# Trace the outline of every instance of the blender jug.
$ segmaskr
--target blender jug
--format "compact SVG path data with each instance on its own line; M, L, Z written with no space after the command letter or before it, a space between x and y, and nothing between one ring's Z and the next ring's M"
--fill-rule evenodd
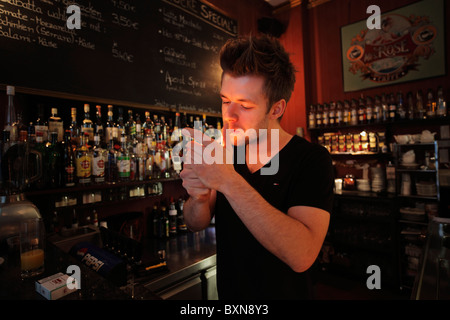
M35 218L41 219L40 212L36 206L25 198L24 191L28 184L39 179L42 175L42 155L38 152L30 149L29 143L22 139L15 142L10 142L8 138L9 132L3 131L4 136L0 161L2 184L2 191L0 197L0 249L5 246L5 239L8 243L9 249L18 249L14 247L15 239L19 233L19 222L24 219Z

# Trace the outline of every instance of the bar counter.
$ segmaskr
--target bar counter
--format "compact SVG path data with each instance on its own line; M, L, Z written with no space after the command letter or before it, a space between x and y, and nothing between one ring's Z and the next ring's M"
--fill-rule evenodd
M195 233L189 232L181 234L166 240L158 239L145 239L141 241L143 249L143 262L145 257L154 255L161 250L165 250L165 259L167 266L142 275L127 271L127 284L120 287L94 271L68 253L69 248L75 243L88 240L92 243L100 247L98 232L94 232L94 237L79 237L66 242L54 236L47 240L45 250L45 269L44 273L34 278L22 280L20 276L20 258L18 252L12 253L6 256L2 255L5 260L0 266L0 300L46 300L35 289L35 281L60 272L66 274L68 265L76 265L80 267L81 275L81 288L77 291L64 296L59 300L158 300L167 298L167 292L165 297L160 296L157 292L163 292L188 278L204 276L204 270L215 269L215 256L216 252L215 239L215 228L211 226L205 230ZM130 271L129 265L126 270Z

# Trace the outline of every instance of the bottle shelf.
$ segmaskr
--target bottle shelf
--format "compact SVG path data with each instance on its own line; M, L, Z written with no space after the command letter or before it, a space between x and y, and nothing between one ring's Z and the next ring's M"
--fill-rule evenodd
M377 127L383 127L383 128L391 126L418 126L416 125L424 126L428 126L444 124L448 124L448 118L442 117L443 118L420 119L410 119L401 120L386 122L378 122L362 124L346 125L334 126L330 126L315 128L308 128L309 131L314 132L335 131L353 129L363 129Z
M168 182L175 181L180 181L182 180L178 177L174 178L166 178L146 180L118 182L112 183L93 184L85 185L80 185L72 187L65 187L53 189L36 190L30 191L25 192L26 196L31 196L29 197L44 195L54 194L75 193L80 193L84 192L97 191L107 189L111 189L127 187L131 187L151 184Z

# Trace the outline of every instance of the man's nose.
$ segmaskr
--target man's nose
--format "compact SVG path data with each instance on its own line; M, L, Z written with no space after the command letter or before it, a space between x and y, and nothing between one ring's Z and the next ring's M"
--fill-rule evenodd
M238 103L230 102L229 104L222 108L222 113L224 121L232 121L234 122L238 120L237 107L238 109L239 105Z

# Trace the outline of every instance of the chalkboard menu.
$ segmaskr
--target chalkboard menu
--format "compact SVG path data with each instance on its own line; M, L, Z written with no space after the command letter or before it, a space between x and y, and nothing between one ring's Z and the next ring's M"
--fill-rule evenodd
M167 108L172 110L220 113L220 102L219 93L221 71L218 59L219 50L228 39L237 35L237 23L203 0L81 0L74 2L67 0L0 0L0 83L41 90L66 93L70 95L94 97ZM79 13L67 10L73 3L80 9ZM79 21L79 29L69 28Z

